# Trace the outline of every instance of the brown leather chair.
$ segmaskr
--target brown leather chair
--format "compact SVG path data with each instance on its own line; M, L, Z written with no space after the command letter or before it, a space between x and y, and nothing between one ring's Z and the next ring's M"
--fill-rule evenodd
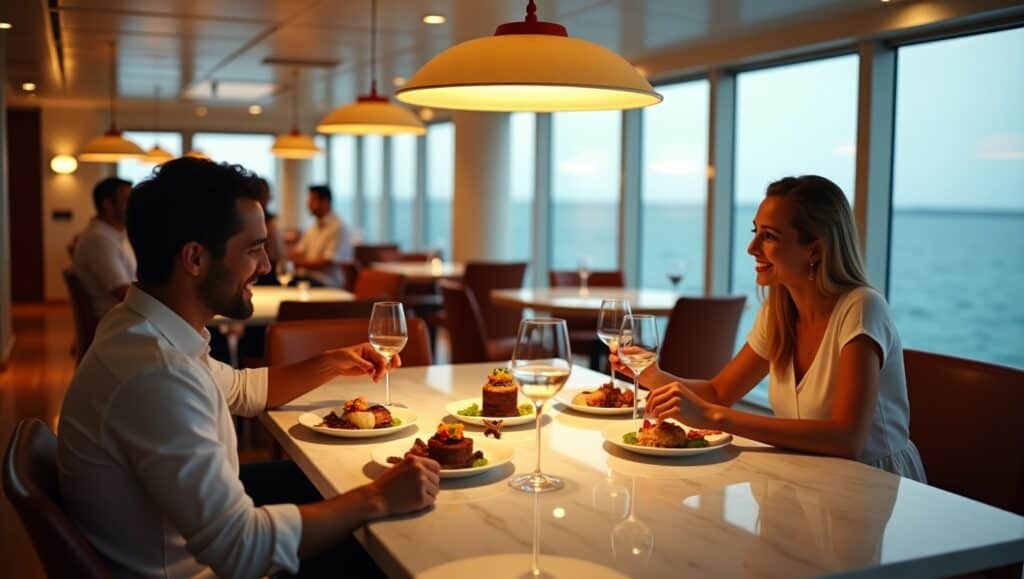
M596 318L589 316L564 316L566 320L573 352L589 355L591 367L596 369L601 366L601 360L607 352L604 346L596 336ZM625 287L624 277L621 271L594 271L588 279L588 287L600 287L621 288ZM573 270L560 271L553 270L549 272L549 286L554 287L580 287L580 278L578 272Z
M491 303L490 292L496 289L513 289L522 287L527 262L493 262L471 261L466 263L462 285L472 293L480 310L487 339L512 338L516 336L522 316L522 310L500 306Z
M369 269L362 269L359 274L353 292L357 299L364 300L369 299L373 300L386 299L399 301L404 297L406 281L403 275Z
M284 365L304 360L328 349L350 346L368 341L369 319L338 319L305 321L275 322L268 327L266 342L267 359L270 366ZM408 341L400 354L404 366L424 366L433 364L426 324L419 318L407 318Z
M99 321L92 302L76 274L71 269L65 269L62 273L68 291L76 335L75 352L79 361L84 356L94 338L95 331Z
M281 301L276 318L277 322L329 319L350 319L354 318L369 319L372 314L374 300L355 300L351 301Z
M361 268L366 268L378 261L386 261L388 256L396 255L400 247L396 244L359 244L354 247L354 260L358 263Z
M511 356L515 341L515 336L502 338L487 338L484 328L484 321L474 295L462 284L447 280L442 280L440 286L447 316L446 323L450 339L452 363L470 363L490 361L507 361Z
M744 295L717 297L682 297L678 299L670 315L659 357L659 368L683 378L704 379L712 378L734 357L736 337L746 298Z
M342 289L354 293L356 281L361 268L356 261L341 261L336 264L343 276Z
M57 440L46 424L36 418L21 421L16 427L3 460L3 488L25 527L48 577L54 578L65 577L108 578L111 574L107 564L62 509L58 486L56 463Z

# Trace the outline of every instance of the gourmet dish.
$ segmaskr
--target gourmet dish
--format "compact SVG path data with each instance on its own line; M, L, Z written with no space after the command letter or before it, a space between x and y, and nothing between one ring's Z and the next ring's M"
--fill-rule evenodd
M602 385L598 390L590 391L583 391L575 395L572 399L572 404L580 406L607 408L621 408L632 407L634 403L634 394L631 390L621 389L616 387L609 382Z
M393 416L387 408L378 404L370 406L362 396L345 402L343 410L340 415L333 410L323 418L323 422L316 426L341 429L357 429L366 430L401 426L401 420Z
M645 419L639 431L626 433L623 437L623 442L627 444L660 448L701 448L709 446L706 436L721 434L721 431L693 429L688 430L677 424L666 421L656 423Z
M518 387L508 368L495 368L490 371L487 381L482 388L481 405L475 402L457 411L459 416L500 418L526 416L534 412L533 405L526 403L518 405Z
M440 423L436 432L425 444L421 439L417 438L409 452L416 455L428 457L437 461L443 469L457 469L486 466L488 462L481 451L474 451L472 439L465 436L462 424L450 424ZM396 463L401 461L401 457L389 457L387 462Z

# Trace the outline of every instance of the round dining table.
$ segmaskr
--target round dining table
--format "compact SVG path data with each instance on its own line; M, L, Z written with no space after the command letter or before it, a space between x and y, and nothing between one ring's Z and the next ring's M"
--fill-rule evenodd
M527 308L546 312L556 316L598 316L603 298L624 298L630 301L631 311L636 314L648 314L668 317L680 295L675 292L667 290L597 287L586 289L571 287L558 287L539 289L500 289L491 291L491 300L494 304L514 308Z
M403 275L408 283L428 283L444 279L460 279L464 274L466 264L458 262L376 262L371 265L369 269Z
M354 299L354 295L347 291L335 288L321 287L302 288L298 287L253 286L253 315L243 320L236 320L217 315L212 321L210 325L217 325L223 323L236 323L248 326L258 326L267 325L275 321L281 301L350 301Z

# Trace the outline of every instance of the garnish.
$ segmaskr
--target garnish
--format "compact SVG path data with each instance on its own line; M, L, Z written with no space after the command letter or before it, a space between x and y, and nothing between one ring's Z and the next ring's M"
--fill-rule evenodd
M390 426L393 427L399 426L403 423L402 422L399 418L393 416L391 422Z
M513 378L508 368L493 368L488 375L488 381L492 384L506 384L512 382Z
M483 421L485 428L484 437L492 436L496 439L501 439L501 433L504 422L502 419L490 420L484 419Z
M636 432L629 432L624 434L622 438L624 443L634 445L638 445L638 440Z
M436 437L445 442L454 442L462 440L464 437L464 428L461 423L451 424L440 423L437 428Z
M485 458L478 458L473 461L471 467L475 468L485 466L490 462Z
M367 411L369 407L364 397L360 396L352 400L345 401L344 406L344 411L345 413L357 411Z
M686 444L686 448L703 448L708 446L709 444L706 439L700 438L698 439L693 439L687 440Z
M475 402L461 410L457 411L457 414L462 416L477 417L481 415L481 410L480 405Z
M518 411L520 416L526 416L534 413L534 409L533 404L525 403L518 406Z

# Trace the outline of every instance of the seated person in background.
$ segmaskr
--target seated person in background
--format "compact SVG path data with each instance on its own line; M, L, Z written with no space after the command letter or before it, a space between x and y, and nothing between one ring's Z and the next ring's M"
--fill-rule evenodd
M438 492L439 464L412 455L373 482L328 500L315 500L317 493L291 461L240 466L232 414L251 416L285 403L336 376L383 375L385 362L368 344L331 350L287 367L235 370L208 357L208 323L217 314L243 319L252 314L251 287L257 276L268 271L265 222L254 177L240 167L193 158L169 160L135 189L128 210L128 234L139 260L139 281L99 325L94 343L79 366L66 395L60 418L57 457L60 491L67 514L113 568L115 576L178 577L258 577L282 571L307 571L325 556L345 559L331 565L359 577L380 573L351 537L352 530L376 518L419 510L432 504ZM345 540L350 550L339 554Z
M338 287L342 284L341 272L337 265L338 261L349 260L353 257L349 229L344 223L331 209L332 197L330 189L325 185L310 186L307 201L307 208L317 220L303 235L290 256L297 269L297 278L307 279L315 284Z
M647 400L647 413L658 419L674 418L691 427L721 430L780 447L853 459L923 483L926 475L917 449L909 437L909 410L902 346L885 298L868 284L850 205L840 188L826 178L813 176L788 177L771 184L754 218L753 238L747 250L756 260L756 282L767 295L742 350L712 380L691 380L671 375L652 366L640 376L641 383L653 390ZM769 397L774 417L739 411L731 407L769 374ZM617 370L625 371L616 352L609 358Z
M123 299L129 286L136 278L136 258L125 233L125 215L131 191L131 182L111 176L99 182L93 189L93 199L96 215L79 235L72 249L72 270L81 282L93 305L97 319L101 319L107 312Z

